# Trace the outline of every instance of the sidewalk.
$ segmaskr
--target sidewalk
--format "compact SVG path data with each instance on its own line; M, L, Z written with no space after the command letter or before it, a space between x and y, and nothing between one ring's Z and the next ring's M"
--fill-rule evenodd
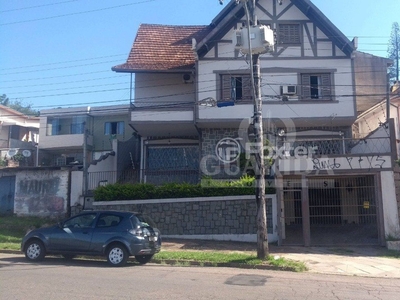
M400 258L394 258L386 257L390 252L384 247L363 246L357 247L302 247L284 246L280 247L270 244L269 249L271 255L304 262L312 273L335 274L355 276L361 276L387 278L400 278ZM199 250L204 251L217 251L257 253L256 244L252 243L209 241L164 239L162 249L170 251L178 250L191 251Z

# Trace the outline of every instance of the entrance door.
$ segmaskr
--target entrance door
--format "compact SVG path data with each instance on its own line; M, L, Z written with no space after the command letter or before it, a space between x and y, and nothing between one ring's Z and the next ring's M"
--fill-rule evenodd
M14 212L14 207L15 185L15 176L7 176L5 177L1 177L0 180L0 215L12 215Z
M282 227L282 244L287 245L304 245L303 230L302 200L302 192L301 179L289 178L285 178L283 182L284 183L283 194L282 212L284 223Z

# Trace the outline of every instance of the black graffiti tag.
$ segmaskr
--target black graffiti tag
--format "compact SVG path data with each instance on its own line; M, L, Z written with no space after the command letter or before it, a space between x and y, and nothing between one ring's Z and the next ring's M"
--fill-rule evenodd
M312 160L313 164L313 169L316 170L330 170L339 169L341 166L339 162L338 164L334 158L332 162L331 160L322 161L316 158L315 158Z

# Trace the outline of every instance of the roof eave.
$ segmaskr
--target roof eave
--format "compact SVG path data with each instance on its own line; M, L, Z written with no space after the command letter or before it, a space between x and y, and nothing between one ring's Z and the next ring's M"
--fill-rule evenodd
M316 20L320 26L320 28L324 33L332 38L337 46L346 54L350 56L355 50L353 43L330 21L310 0L292 0L293 3L307 16L312 20Z
M118 73L185 73L192 72L193 70L193 68L172 69L164 70L144 69L128 69L118 68L112 67L111 70Z

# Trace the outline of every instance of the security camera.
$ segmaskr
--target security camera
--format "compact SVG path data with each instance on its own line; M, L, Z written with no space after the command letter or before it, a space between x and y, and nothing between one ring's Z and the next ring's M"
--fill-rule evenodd
M283 0L277 0L279 5L282 5Z
M219 4L222 5L223 5L223 0L219 0Z

